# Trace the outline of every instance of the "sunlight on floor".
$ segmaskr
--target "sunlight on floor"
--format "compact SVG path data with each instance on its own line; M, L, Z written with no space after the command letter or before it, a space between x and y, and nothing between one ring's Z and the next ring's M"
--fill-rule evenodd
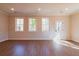
M76 49L79 49L79 46L76 45L70 42L63 40L62 41L60 35L56 35L53 41L58 44L63 45L69 47Z

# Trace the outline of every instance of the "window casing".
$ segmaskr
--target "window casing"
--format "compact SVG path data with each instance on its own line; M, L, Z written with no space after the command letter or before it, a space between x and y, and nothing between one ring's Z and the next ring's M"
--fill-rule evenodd
M47 31L49 31L49 20L46 16L45 18L42 18L42 32Z
M19 17L15 19L15 31L23 31L24 29L24 19L23 18L19 18Z
M29 31L31 32L36 31L36 19L34 18L29 18Z

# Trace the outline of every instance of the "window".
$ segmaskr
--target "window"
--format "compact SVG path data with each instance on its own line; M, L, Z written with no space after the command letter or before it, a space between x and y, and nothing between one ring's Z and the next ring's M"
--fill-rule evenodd
M49 31L49 19L47 18L42 18L42 31Z
M29 18L29 31L36 31L36 19L34 18Z
M60 21L59 20L56 24L56 32L60 32L62 28L62 22Z
M23 31L24 21L24 19L22 18L16 18L15 21L15 31Z
M62 32L63 28L63 22L58 20L56 22L56 29L55 36L56 34L55 39L56 40L64 39L63 38L63 30Z

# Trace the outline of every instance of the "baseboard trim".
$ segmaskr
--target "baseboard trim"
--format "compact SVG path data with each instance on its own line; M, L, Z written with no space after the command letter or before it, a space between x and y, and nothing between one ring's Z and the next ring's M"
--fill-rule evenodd
M38 40L36 39L41 40L52 40L49 38L8 38L8 40Z
M3 42L9 40L7 39L3 39L5 40L0 40L0 42Z

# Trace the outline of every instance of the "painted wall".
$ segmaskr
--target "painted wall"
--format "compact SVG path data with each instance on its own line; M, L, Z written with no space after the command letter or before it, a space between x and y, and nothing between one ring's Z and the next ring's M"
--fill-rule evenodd
M48 32L42 32L41 29L41 19L42 17L41 16L37 16L35 17L37 22L37 31L35 32L29 32L28 29L28 19L29 17L28 16L24 16L24 31L22 32L15 32L15 16L10 16L9 19L9 39L11 40L15 39L16 40L17 39L18 40L22 39L20 40L24 39L28 40L29 39L46 39L44 40L48 39L46 40L51 39L53 39L55 36L55 26L56 28L55 23L57 20L61 20L63 23L64 24L63 28L64 26L63 31L63 35L62 33L63 37L62 39L69 39L70 37L69 33L70 35L69 28L69 17L67 16L51 16L49 17L50 29Z
M0 42L7 40L8 40L8 16L4 13L0 11Z
M72 36L71 34L72 37L72 41L73 40L77 42L79 42L79 13L74 13L76 14L71 15L71 25L72 23L71 32Z

